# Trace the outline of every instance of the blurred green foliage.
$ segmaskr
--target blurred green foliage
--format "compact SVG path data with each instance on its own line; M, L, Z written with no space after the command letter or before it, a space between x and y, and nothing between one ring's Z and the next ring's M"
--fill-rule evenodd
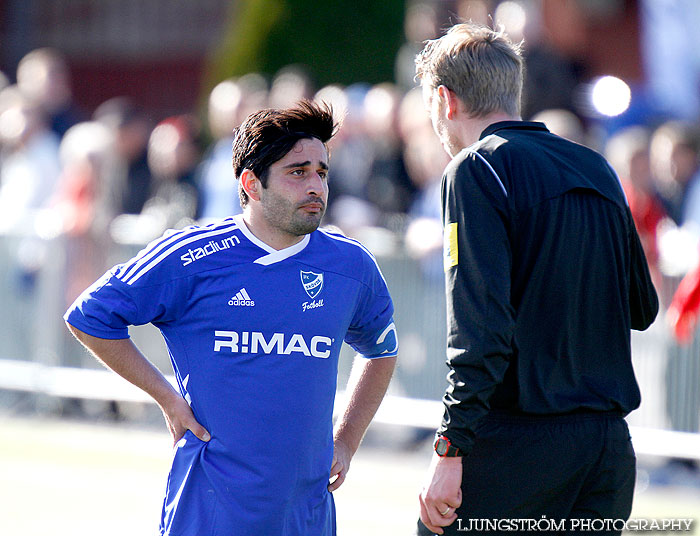
M393 80L395 56L403 41L404 0L241 0L233 4L224 34L219 45L210 58L205 83L205 92L221 80L251 72L258 72L271 76L284 66L291 64L300 64L307 67L318 87L331 83L350 84L356 82L374 83Z

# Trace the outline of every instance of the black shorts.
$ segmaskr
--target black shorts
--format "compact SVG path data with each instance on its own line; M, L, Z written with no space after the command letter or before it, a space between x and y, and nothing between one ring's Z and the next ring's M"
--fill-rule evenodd
M620 414L581 413L570 415L546 416L520 416L491 414L478 426L474 448L463 460L462 504L456 511L459 520L445 530L445 535L542 533L547 534L574 534L580 531L589 534L620 534L621 520L627 520L631 512L636 472L636 460L627 425ZM425 536L433 534L419 520L417 535ZM526 525L531 522L518 520L543 520L536 531ZM607 520L593 523L589 520Z

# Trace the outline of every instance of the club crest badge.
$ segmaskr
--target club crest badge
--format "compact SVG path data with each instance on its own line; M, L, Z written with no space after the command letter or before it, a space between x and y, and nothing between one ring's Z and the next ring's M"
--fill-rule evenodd
M321 274L310 272L300 271L301 279L302 284L308 296L312 299L316 298L320 293L322 289L323 285L324 278L322 272Z

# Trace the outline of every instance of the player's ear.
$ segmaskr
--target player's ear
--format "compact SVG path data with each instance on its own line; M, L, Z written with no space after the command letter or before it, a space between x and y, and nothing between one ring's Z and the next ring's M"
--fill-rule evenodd
M443 85L439 85L437 89L438 98L439 98L442 104L446 118L451 120L455 118L455 114L459 111L459 99L455 92Z
M250 199L257 201L260 201L260 195L261 183L253 171L246 168L242 171L239 179L241 186Z

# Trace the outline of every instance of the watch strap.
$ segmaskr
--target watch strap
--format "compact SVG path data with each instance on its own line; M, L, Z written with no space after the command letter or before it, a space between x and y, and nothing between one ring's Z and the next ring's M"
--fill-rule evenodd
M452 444L449 439L443 436L438 436L434 444L434 449L438 456L443 457L459 457L463 455L459 448L453 445Z

